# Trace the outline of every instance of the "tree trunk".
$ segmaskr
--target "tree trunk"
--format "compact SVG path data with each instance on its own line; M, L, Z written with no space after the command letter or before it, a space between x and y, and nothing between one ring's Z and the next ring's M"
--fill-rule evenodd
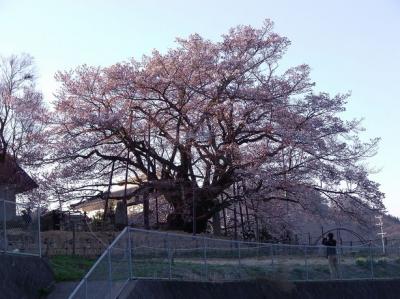
M144 227L145 229L149 229L150 228L149 219L149 196L148 191L145 191L143 195L143 209L144 223Z
M112 165L110 175L108 188L107 192L107 196L105 200L104 210L103 219L103 224L107 218L109 211L109 201L111 190L111 188L113 177L115 162L114 160L112 163Z
M158 229L159 225L159 215L158 200L158 196L156 196L155 201L156 222L156 226Z
M128 222L127 215L127 211L126 200L121 200L123 201L118 201L117 204L115 214L115 224L117 229L120 230L121 230L127 226Z
M221 213L217 212L213 215L213 234L216 236L220 236L221 234L220 218L220 214Z
M192 212L183 213L179 210L175 210L167 216L167 229L172 230L182 230L189 233L193 233L193 227L195 227L196 233L202 233L206 231L207 227L207 223L209 218L205 218L198 214L202 207L197 205L196 208L196 214L197 214L195 226L193 226L193 217Z
M208 220L213 218L213 215L219 212L222 208L218 200L224 188L221 186L210 188L209 186L202 188L197 186L193 186L193 182L189 181L180 182L160 183L153 185L158 194L162 194L166 200L170 203L174 210L167 216L167 229L172 230L182 230L188 232L202 233L206 231L207 229ZM195 223L192 222L195 217Z
M183 204L181 200L173 202L174 210L167 217L167 229L174 230L184 230L182 231L193 233L195 227L195 233L201 233L206 232L208 220L213 217L210 211L214 208L215 203L212 199L206 198L200 198L202 199L196 198L194 203L192 196L186 197L187 198ZM195 215L195 225L193 225L193 215Z

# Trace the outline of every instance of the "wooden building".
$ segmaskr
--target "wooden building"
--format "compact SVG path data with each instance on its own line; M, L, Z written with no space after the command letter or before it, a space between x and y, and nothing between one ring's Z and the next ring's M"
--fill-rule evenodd
M0 220L9 220L15 218L16 214L16 196L17 194L29 191L38 187L35 181L19 166L15 160L8 155L6 155L5 158L0 161Z

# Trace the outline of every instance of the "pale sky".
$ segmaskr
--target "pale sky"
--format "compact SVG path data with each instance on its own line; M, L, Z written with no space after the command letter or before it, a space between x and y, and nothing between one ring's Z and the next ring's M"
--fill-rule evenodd
M381 189L386 195L385 204L391 215L400 216L400 192L397 187L400 164L399 154L400 106L399 94L400 78L400 0L338 0L334 1L314 0L272 0L174 1L151 0L141 1L112 1L0 0L0 55L25 52L35 57L39 77L39 86L47 101L52 101L57 86L53 77L56 70L67 70L82 64L107 66L133 57L139 60L143 54L149 54L153 48L163 51L174 46L175 37L185 37L194 32L215 41L230 28L239 24L249 24L260 28L265 18L275 21L275 31L291 40L292 44L281 65L287 67L307 62L312 68L311 78L317 83L317 90L332 93L352 91L352 96L347 107L346 118L364 118L363 126L367 129L362 138L382 137L378 155L369 161L369 165L381 171L371 177L381 184Z

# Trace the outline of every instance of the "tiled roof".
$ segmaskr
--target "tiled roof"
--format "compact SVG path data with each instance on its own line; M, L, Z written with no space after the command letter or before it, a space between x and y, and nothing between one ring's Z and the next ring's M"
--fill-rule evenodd
M94 196L81 202L73 204L70 205L71 208L76 209L86 208L88 207L97 208L101 206L102 209L104 205L104 201L107 197L107 192L105 192L100 195L96 196ZM119 190L115 190L110 192L109 200L115 200L122 199L124 196L125 192L124 188ZM139 188L136 186L131 186L127 188L127 199L129 200L134 195L136 195L136 190Z

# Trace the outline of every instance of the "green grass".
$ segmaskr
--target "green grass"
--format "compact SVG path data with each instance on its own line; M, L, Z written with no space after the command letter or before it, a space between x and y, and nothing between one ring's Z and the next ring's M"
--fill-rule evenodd
M303 264L289 266L264 264L265 265L212 264L212 261L208 261L207 266L200 260L180 260L174 259L170 264L168 259L159 257L153 258L134 257L132 267L134 277L149 278L167 278L187 280L217 280L254 279L274 279L278 278L282 280L325 280L330 278L328 263L322 264L309 264L307 269ZM83 278L95 261L94 259L85 258L76 256L55 256L50 259L50 263L55 273L56 281L77 281ZM339 266L343 278L369 278L371 275L371 265L369 260L365 258L359 257L353 263L341 264ZM400 277L400 264L396 261L392 261L384 258L374 260L373 267L375 277ZM112 276L114 280L125 280L129 275L129 262L127 257L120 257L117 255L112 258ZM103 260L98 266L91 276L93 279L106 277L108 272L107 260Z
M55 274L55 278L57 282L64 281L76 281L81 280L88 271L95 261L95 259L91 259L77 256L70 256L61 255L57 256L50 257L50 264Z
M171 265L171 269L168 261L164 259L146 259L144 260L135 260L133 264L133 271L134 276L144 278L144 277L153 278L169 278L171 274L171 279L208 280L215 280L258 279L270 279L278 277L280 278L303 279L305 278L305 270L301 268L294 268L289 271L278 268L274 270L269 266L243 265L242 266L225 264L226 265L207 263L207 274L205 266L202 262L190 262L174 261Z

